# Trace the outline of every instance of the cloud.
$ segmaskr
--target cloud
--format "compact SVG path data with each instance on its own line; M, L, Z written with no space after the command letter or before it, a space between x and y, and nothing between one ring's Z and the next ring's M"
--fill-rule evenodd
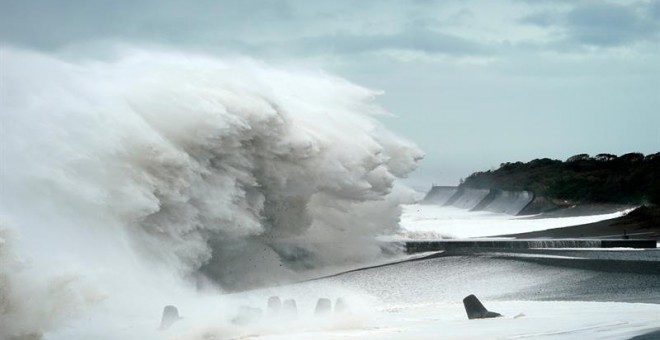
M534 25L542 27L550 27L555 25L562 20L562 16L558 13L554 11L541 11L543 12L538 12L528 15L524 17L519 20L520 23Z
M301 44L304 49L342 54L356 54L394 50L412 51L433 54L439 54L456 56L481 55L491 55L493 51L490 46L458 36L435 31L430 29L424 25L409 25L400 31L392 34L370 34L361 35L349 33L339 33L302 39Z
M90 1L86 0L0 0L0 45L18 45L64 55L105 60L115 58L114 44L182 51L225 56L245 55L271 63L327 71L387 93L377 100L400 117L383 119L397 132L413 137L430 155L420 168L432 179L439 175L456 181L472 171L505 161L543 156L564 158L577 153L652 151L657 147L657 101L660 0L507 0L503 1L391 0L346 0L324 1L292 0L139 0ZM564 134L563 143L546 143L557 130ZM511 130L514 125L519 133L492 138L493 133ZM622 138L605 138L616 134Z
M214 44L260 30L268 24L272 27L291 20L293 16L292 9L286 1L229 0L219 1L208 0L188 2L168 0L148 0L135 2L127 0L99 1L74 0L52 1L39 0L26 1L0 0L0 40L19 45L25 45L41 49L52 49L68 45L100 40L145 41L169 44Z
M625 5L607 2L581 2L564 12L553 10L540 11L523 17L519 22L546 28L557 28L563 31L562 37L553 43L557 46L568 47L616 47L627 46L644 41L657 41L660 36L660 25L658 21L660 17L660 1L639 2Z
M641 40L657 38L658 28L648 17L646 12L647 8L637 8L633 5L627 6L615 4L597 2L582 5L575 8L566 17L570 38L579 43L594 46L617 46L626 45Z
M0 42L46 50L55 50L74 46L115 42L134 44L158 44L200 49L213 52L226 51L249 54L257 57L295 53L296 57L332 53L342 56L385 51L399 51L456 56L484 55L492 53L491 48L479 42L479 37L467 38L447 27L466 21L471 15L470 10L451 7L443 11L435 1L420 0L416 2L386 1L378 4L369 2L359 3L340 1L336 3L313 4L301 1L273 1L239 0L216 1L204 0L187 3L170 0L163 0L91 2L83 0L64 0L60 2L37 0L28 2L7 0L0 0Z

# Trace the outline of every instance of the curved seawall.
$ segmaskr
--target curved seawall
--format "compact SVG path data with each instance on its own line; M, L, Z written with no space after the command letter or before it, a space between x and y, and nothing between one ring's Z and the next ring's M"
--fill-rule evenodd
M460 188L456 193L445 205L451 205L458 208L466 209L470 210L476 207L485 199L489 196L491 190L480 189L476 189Z
M489 203L484 199L485 205L475 207L474 210L482 210L513 215L517 215L534 200L534 194L529 191L511 191L491 190L490 195L492 199Z
M433 186L421 203L455 207L475 211L488 211L513 215L517 215L522 211L534 200L535 196L533 192L529 191L510 191L464 188L448 186Z
M421 203L425 204L429 204L444 205L455 195L459 188L452 186L433 186L429 192L425 196Z
M553 239L547 240L525 239L517 239L513 240L417 240L405 242L405 248L408 253L413 253L434 251L460 249L480 249L484 250L491 249L537 249L560 248L619 248L623 247L641 249L653 249L657 248L655 240L616 240L594 239Z

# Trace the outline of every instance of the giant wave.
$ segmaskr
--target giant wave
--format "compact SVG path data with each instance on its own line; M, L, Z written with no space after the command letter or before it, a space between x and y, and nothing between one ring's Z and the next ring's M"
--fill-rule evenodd
M122 51L119 57L101 61L56 57L15 49L2 49L3 73L0 89L0 145L2 157L0 183L0 329L11 335L41 335L94 305L105 304L117 313L136 314L135 295L144 303L164 304L163 296L219 286L228 291L304 279L306 271L376 258L382 251L373 236L397 229L401 203L411 202L413 194L395 184L395 179L408 175L422 155L413 144L392 134L375 119L385 112L373 102L377 93L324 73L275 69L250 60L221 60L205 56L135 49Z

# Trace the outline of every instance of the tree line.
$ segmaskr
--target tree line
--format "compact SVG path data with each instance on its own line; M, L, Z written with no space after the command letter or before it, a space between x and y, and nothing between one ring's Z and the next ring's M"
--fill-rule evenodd
M538 196L580 202L638 204L652 203L660 205L660 153L645 155L641 153L630 153L619 156L604 153L593 156L586 154L575 155L564 161L545 158L537 159L527 162L501 163L499 169L473 173L462 182L461 186L482 189L496 189L513 191L528 190L533 192Z

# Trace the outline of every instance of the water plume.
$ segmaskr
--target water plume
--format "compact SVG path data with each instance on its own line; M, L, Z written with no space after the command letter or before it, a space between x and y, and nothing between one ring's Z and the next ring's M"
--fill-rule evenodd
M386 112L373 102L378 93L323 73L275 69L250 60L223 60L206 56L160 51L127 49L111 60L73 60L10 48L2 48L3 73L0 85L0 149L2 157L0 183L1 260L0 287L4 290L23 273L8 264L10 253L22 258L31 283L45 278L72 275L60 288L76 284L93 287L87 297L77 297L74 310L121 294L126 288L134 293L147 290L135 286L155 286L176 296L180 286L201 288L220 285L224 291L270 285L305 278L305 271L371 259L381 255L374 236L398 229L399 205L412 199L412 193L394 183L412 171L422 154L413 144L392 134L375 119ZM15 318L22 304L3 296L2 322ZM37 332L54 327L46 322ZM16 234L9 245L7 233Z

